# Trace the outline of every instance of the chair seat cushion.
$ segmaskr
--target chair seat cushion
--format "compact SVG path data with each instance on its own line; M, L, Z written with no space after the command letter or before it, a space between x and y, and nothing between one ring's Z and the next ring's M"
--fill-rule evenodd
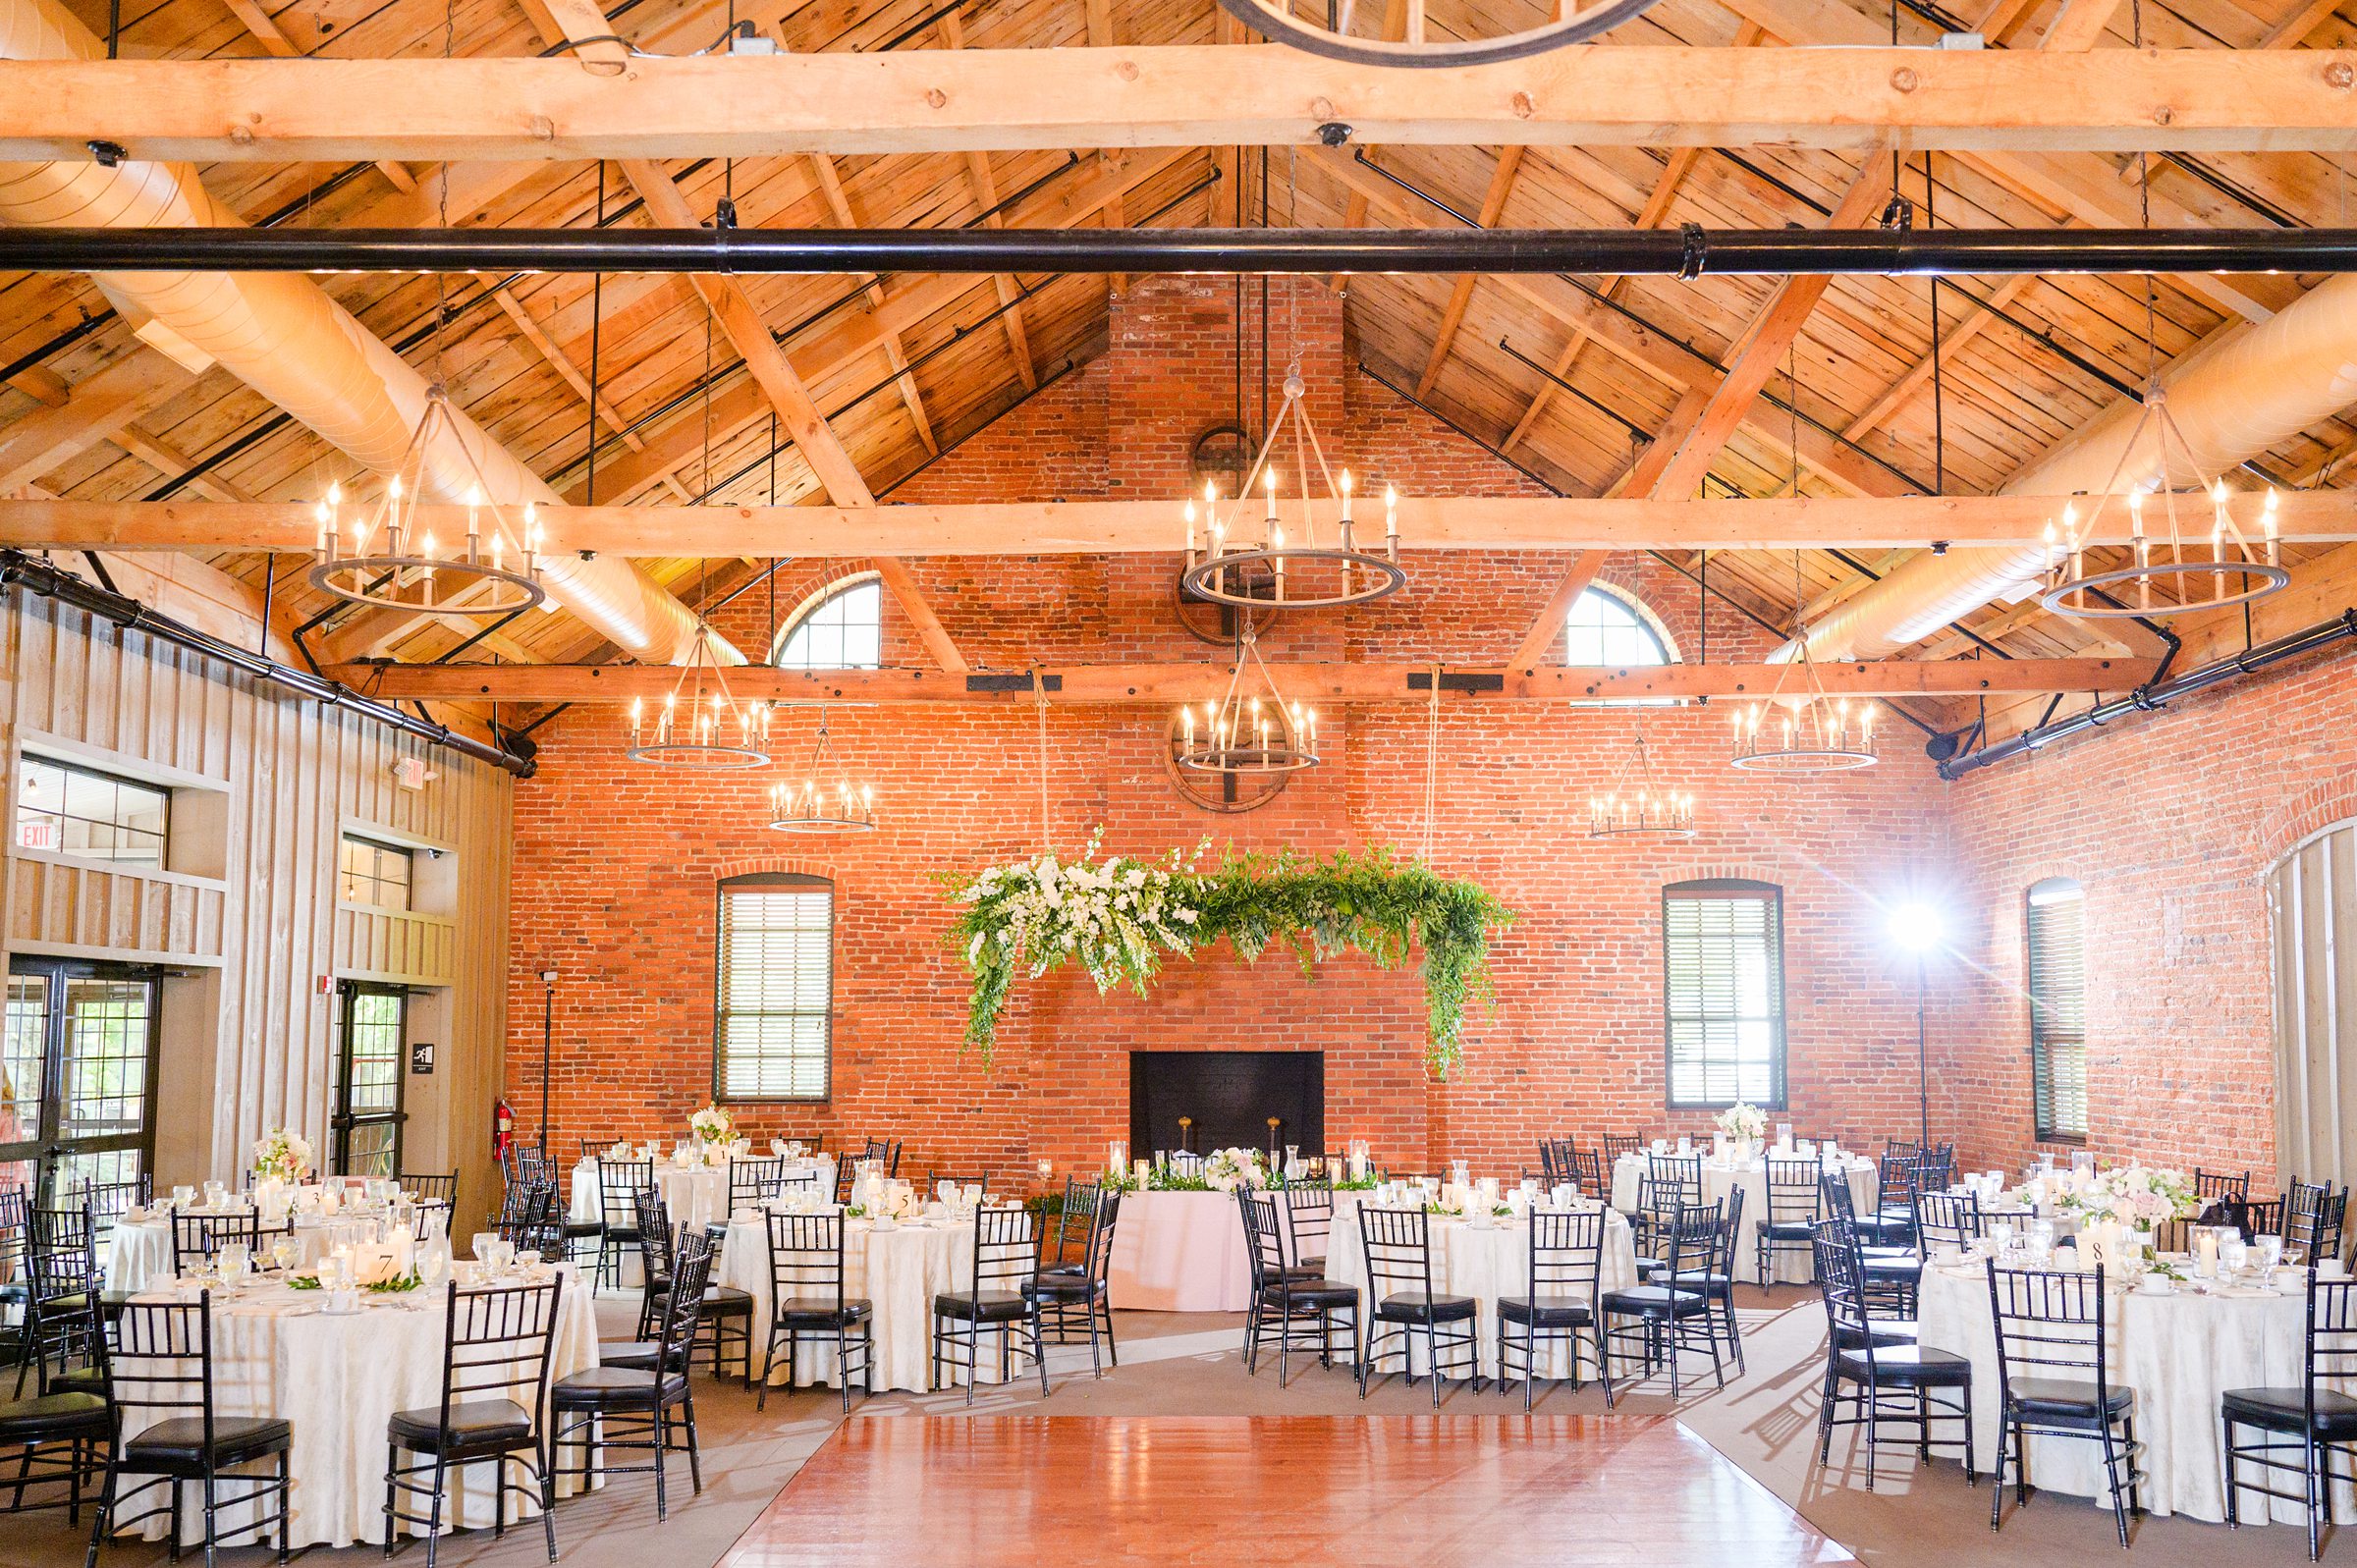
M786 1297L776 1303L776 1321L793 1327L830 1327L854 1324L872 1316L872 1305L867 1299L846 1298L839 1303L831 1297L825 1299Z
M601 1234L604 1228L600 1222L592 1220L584 1221L567 1219L563 1226L563 1233L568 1239L592 1237Z
M158 1465L201 1468L205 1460L204 1424L200 1417L181 1417L154 1424L127 1440L122 1451L125 1469L145 1472ZM229 1465L284 1450L292 1440L290 1423L276 1418L215 1416L213 1457L215 1464Z
M2277 1432L2299 1433L2308 1424L2303 1388L2295 1386L2231 1389L2221 1395L2221 1409L2227 1420ZM2319 1437L2336 1441L2357 1440L2357 1398L2322 1387L2316 1393L2316 1428Z
M686 1378L680 1373L659 1374L651 1370L603 1365L558 1379L551 1386L552 1407L562 1410L620 1408L648 1408L684 1400L687 1391Z
M1764 1220L1759 1222L1759 1233L1773 1240L1803 1241L1814 1241L1815 1225L1813 1221L1770 1221Z
M1910 1256L1905 1258L1867 1258L1863 1265L1863 1274L1868 1281L1879 1282L1920 1279L1923 1265L1921 1260Z
M1545 1327L1586 1326L1592 1320L1590 1302L1579 1298L1548 1296L1536 1297L1507 1296L1500 1298L1498 1304L1501 1317L1509 1322Z
M1025 1295L1036 1295L1044 1301L1061 1302L1087 1301L1107 1288L1107 1281L1094 1279L1084 1274L1056 1274L1042 1273L1035 1282L1026 1279L1021 1286Z
M645 1371L653 1368L658 1360L661 1348L659 1342L650 1340L627 1342L600 1342L599 1359L601 1365Z
M1076 1263L1069 1263L1050 1266L1043 1266L1039 1271L1042 1276L1083 1276L1086 1271L1085 1265Z
M942 1292L933 1297L935 1316L977 1322L1013 1322L1027 1319L1033 1310L1033 1303L1020 1292L984 1291L980 1292Z
M700 1315L705 1318L749 1316L754 1305L750 1293L740 1287L714 1285L706 1288ZM668 1291L659 1288L649 1292L648 1311L659 1316L668 1306Z
M1606 1293L1601 1300L1607 1314L1617 1313L1676 1317L1697 1315L1708 1311L1708 1299L1698 1290L1677 1290L1656 1285L1641 1285L1633 1288Z
M530 1414L515 1402L503 1399L455 1402L450 1408L450 1423L447 1442L450 1447L494 1447L502 1444L521 1446L533 1438ZM389 1423L393 1437L411 1444L440 1445L444 1442L438 1406L395 1412Z
M1474 1297L1428 1293L1420 1291L1400 1291L1385 1296L1375 1309L1376 1316L1388 1321L1436 1322L1471 1320L1478 1316L1479 1304Z
M1862 1337L1869 1338L1877 1346L1909 1344L1919 1338L1918 1325L1914 1320L1891 1318L1873 1318L1868 1320L1866 1336L1859 1336L1854 1329L1837 1326L1835 1332L1836 1349L1858 1349Z
M1731 1283L1727 1274L1720 1272L1696 1271L1681 1271L1671 1276L1669 1282L1678 1289L1703 1290L1715 1293L1724 1293L1729 1289Z
M1276 1309L1288 1302L1294 1311L1327 1309L1355 1306L1359 1296L1356 1287L1320 1278L1304 1278L1292 1277L1281 1284L1272 1283L1262 1288L1261 1299L1264 1305Z
M1876 1348L1870 1361L1864 1349L1838 1351L1837 1365L1843 1376L1863 1382L1870 1379L1878 1385L1907 1387L1970 1387L1973 1366L1967 1357L1944 1350L1906 1343Z
M2107 1417L2117 1417L2129 1411L2133 1402L2133 1390L2111 1387L2100 1410L2094 1383L2055 1379L2013 1379L2009 1390L2013 1407L2026 1419L2051 1423L2093 1426Z
M106 1401L95 1393L77 1391L54 1391L38 1397L0 1403L0 1444L30 1443L108 1431L109 1425Z

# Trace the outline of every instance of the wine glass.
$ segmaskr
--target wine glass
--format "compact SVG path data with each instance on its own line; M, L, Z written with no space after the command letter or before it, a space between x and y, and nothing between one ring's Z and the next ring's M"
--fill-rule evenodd
M282 1235L273 1241L271 1251L272 1259L282 1273L293 1271L300 1260L301 1247L292 1235Z

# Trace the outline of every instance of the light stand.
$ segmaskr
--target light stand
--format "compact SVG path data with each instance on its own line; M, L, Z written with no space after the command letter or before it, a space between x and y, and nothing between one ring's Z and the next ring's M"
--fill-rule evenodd
M1922 902L1910 902L1894 908L1890 914L1890 934L1894 943L1914 955L1916 971L1919 1102L1919 1147L1929 1147L1928 1055L1928 955L1943 940L1943 922L1938 910Z
M544 1166L550 1156L549 1141L552 1045L553 1035L553 999L558 973L555 968L541 970L540 977L544 987L543 1011L543 1036L541 1057L541 1099L539 1118L539 1146Z

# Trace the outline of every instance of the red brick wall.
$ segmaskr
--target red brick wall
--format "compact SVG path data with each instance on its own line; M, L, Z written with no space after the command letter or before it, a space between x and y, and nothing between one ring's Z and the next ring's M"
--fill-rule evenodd
M2357 722L2356 661L2343 652L2195 697L1959 780L1946 799L1959 873L1954 899L1962 959L1947 982L1946 1071L1958 1107L1960 1137L1990 1162L2024 1163L2034 1151L2023 946L2026 889L2045 877L2072 877L2087 889L2090 1146L2102 1155L2256 1172L2261 1182L2275 1182L2268 870L2308 834L2357 814L2357 756L2347 739Z
M553 1137L677 1134L709 1093L715 880L746 868L816 868L838 880L837 1040L833 1099L823 1107L753 1107L751 1127L842 1144L871 1133L905 1138L910 1167L1093 1162L1127 1128L1126 1051L1135 1048L1324 1049L1330 1142L1365 1135L1384 1161L1418 1168L1460 1154L1497 1169L1531 1163L1548 1132L1665 1129L1659 888L1704 874L1757 876L1785 888L1792 1118L1805 1131L1863 1141L1916 1125L1914 972L1886 948L1882 909L1947 866L1945 786L1896 724L1882 768L1810 785L1783 784L1726 767L1723 718L1706 708L1646 715L1661 776L1701 795L1701 835L1681 844L1588 839L1588 795L1611 781L1634 730L1631 712L1455 700L1442 708L1432 863L1482 882L1522 915L1496 948L1498 1006L1469 1019L1466 1068L1446 1085L1426 1079L1419 981L1345 958L1306 981L1283 954L1250 969L1225 950L1175 965L1151 999L1098 995L1076 972L1019 986L990 1065L960 1052L964 970L941 943L950 913L932 879L1040 848L1039 722L1029 709L944 707L838 711L835 739L876 781L880 832L836 841L788 841L759 825L765 776L682 777L626 762L619 710L577 708L544 730L539 778L518 787L511 1090L528 1137L538 1102L538 969L561 967ZM1233 414L1231 284L1155 278L1120 304L1108 353L896 493L907 503L1156 494L1178 498L1194 435ZM1428 715L1402 706L1322 714L1326 762L1260 812L1223 819L1183 803L1165 774L1162 710L1052 708L1045 724L1052 839L1069 852L1101 824L1109 849L1151 854L1209 836L1250 847L1422 846ZM1049 558L1027 561L928 560L910 566L947 626L975 665L1217 657L1171 619L1172 558ZM1411 554L1408 589L1373 608L1288 618L1268 632L1269 656L1503 661L1549 594L1565 561L1542 554ZM1372 383L1352 376L1317 409L1337 461L1420 494L1523 493L1528 482ZM1649 557L1624 555L1602 575L1647 601L1691 658L1701 611L1693 582ZM1307 374L1323 389L1343 374L1339 305L1312 286L1298 301ZM1757 656L1772 639L1723 603L1711 605L1711 657ZM768 637L766 595L732 605L725 628L747 647ZM1273 379L1282 379L1292 314L1282 292L1271 308ZM888 598L886 663L924 660ZM790 570L776 597L789 610L825 574L816 566ZM782 748L808 741L808 715L781 715ZM1934 1126L1953 1120L1952 1085L1934 1086ZM1257 362L1257 299L1244 342Z

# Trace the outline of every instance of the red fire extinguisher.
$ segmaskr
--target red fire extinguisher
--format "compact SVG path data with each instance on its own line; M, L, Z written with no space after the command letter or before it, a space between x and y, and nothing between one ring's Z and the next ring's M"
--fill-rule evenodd
M515 1116L504 1096L495 1102L494 1118L494 1149L495 1157L504 1161L514 1142Z

